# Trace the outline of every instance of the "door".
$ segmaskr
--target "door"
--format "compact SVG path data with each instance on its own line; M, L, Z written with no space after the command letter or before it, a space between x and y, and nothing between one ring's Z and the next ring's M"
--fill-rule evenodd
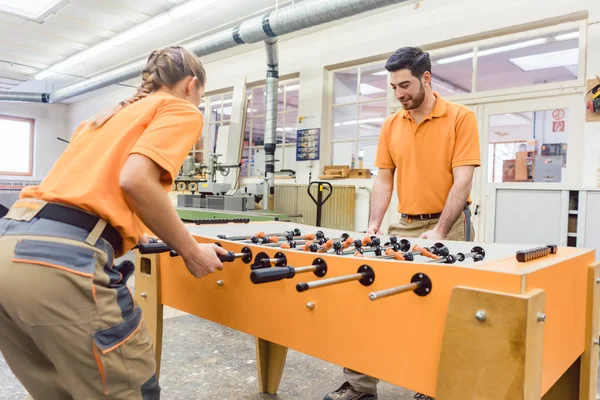
M478 238L486 242L496 242L496 215L511 215L510 212L497 213L506 205L497 202L497 191L504 189L534 191L543 189L558 190L581 185L580 179L583 166L583 130L584 112L580 95L562 95L552 97L491 103L478 106L481 131L481 149L482 167L479 172L477 192L474 196L478 199L479 213L479 232L484 234ZM515 224L514 229L519 229Z

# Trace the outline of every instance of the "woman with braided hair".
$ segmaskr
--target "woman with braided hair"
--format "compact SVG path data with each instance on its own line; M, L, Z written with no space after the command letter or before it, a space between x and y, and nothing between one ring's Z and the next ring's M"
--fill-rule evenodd
M142 319L141 313L125 283L133 271L133 264L128 261L114 266L113 260L144 241L148 229L180 254L191 274L199 278L223 267L217 256L227 252L214 245L198 244L186 229L173 208L167 193L189 151L198 140L202 130L203 118L198 109L204 90L207 75L197 56L180 47L169 47L152 53L143 72L141 85L133 96L78 126L69 145L40 185L23 190L20 198L0 221L0 348L10 368L34 399L54 400L73 399L158 399L160 390L156 377L152 338Z

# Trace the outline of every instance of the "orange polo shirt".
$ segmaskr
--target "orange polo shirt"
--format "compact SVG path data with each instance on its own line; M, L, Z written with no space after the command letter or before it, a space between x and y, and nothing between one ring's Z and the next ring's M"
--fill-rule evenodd
M454 181L452 169L455 167L469 165L480 166L480 149L477 123L474 113L465 106L448 102L434 92L437 99L433 111L418 125L407 110L401 110L386 119L380 134L375 165L379 168L396 169L396 183L399 202L397 212L410 215L442 213L448 194Z
M57 202L78 207L94 214L105 220L119 231L123 238L123 247L124 253L136 245L141 235L148 232L141 219L128 207L119 184L121 170L129 155L135 153L145 155L165 170L161 182L167 192L189 152L200 137L203 124L203 117L199 110L191 103L162 92L157 92L126 107L117 113L100 128L94 129L86 121L77 128L69 145L39 186L24 188L21 193L21 198L33 197L50 202ZM138 179L148 179L141 175Z

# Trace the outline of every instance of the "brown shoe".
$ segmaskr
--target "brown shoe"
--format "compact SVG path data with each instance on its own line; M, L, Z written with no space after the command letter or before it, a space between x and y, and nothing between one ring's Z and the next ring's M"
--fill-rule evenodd
M377 400L377 394L375 394L360 392L355 391L349 383L346 382L336 390L332 392L325 396L323 400Z

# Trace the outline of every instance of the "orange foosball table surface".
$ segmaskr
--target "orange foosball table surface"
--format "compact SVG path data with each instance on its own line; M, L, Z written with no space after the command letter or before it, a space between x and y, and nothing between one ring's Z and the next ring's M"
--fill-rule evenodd
M157 360L160 367L162 335L162 306L166 305L256 337L260 391L277 393L288 348L367 374L394 384L444 400L595 399L598 352L598 270L593 251L547 244L515 245L422 240L342 231L284 222L257 222L248 224L187 226L199 243L217 243L231 252L222 270L197 280L189 273L180 257L163 244L143 246L136 255L136 299L144 311L144 320L154 336Z

